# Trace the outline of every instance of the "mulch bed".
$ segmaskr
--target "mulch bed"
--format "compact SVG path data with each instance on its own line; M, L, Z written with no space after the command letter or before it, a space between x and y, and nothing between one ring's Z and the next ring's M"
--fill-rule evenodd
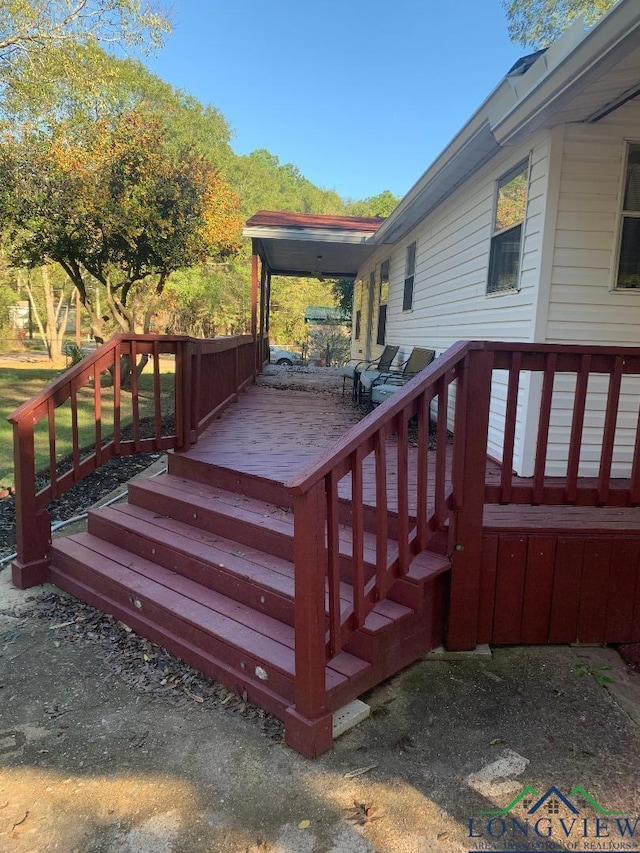
M147 453L110 459L106 464L83 480L77 483L52 503L49 508L53 522L67 520L85 512L92 505L153 463L160 455ZM11 495L0 500L0 558L15 552L15 497Z

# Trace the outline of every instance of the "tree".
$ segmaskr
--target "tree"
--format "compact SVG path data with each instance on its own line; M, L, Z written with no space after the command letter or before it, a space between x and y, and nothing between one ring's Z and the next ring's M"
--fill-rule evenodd
M587 26L591 26L615 4L616 0L502 0L508 19L508 29L511 40L516 43L537 49L547 46L556 39L579 17L583 17Z
M61 78L73 75L77 49L87 45L98 44L123 48L133 47L146 52L158 47L170 27L168 19L155 8L156 4L150 0L0 0L0 80L9 85L21 76L27 68L42 76Z
M347 206L346 212L348 215L374 217L388 217L398 204L400 199L389 190L385 190L378 195L369 197L361 201L350 201Z
M12 228L12 263L31 267L57 261L79 292L81 301L89 314L95 336L103 337L104 318L96 312L90 282L101 284L108 313L116 329L123 332L148 331L169 276L176 270L233 254L239 246L240 220L237 211L239 201L220 173L204 157L189 149L167 151L162 121L156 116L133 110L109 120L90 122L79 129L64 122L51 133L34 132L17 140L6 138L0 148L0 214Z

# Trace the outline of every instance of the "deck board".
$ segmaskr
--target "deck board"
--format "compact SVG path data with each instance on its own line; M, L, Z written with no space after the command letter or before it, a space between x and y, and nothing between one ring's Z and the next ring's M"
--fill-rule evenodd
M317 459L361 419L362 413L336 394L280 389L259 385L250 388L205 431L196 444L182 455L205 466L210 465L285 484ZM485 505L484 524L486 532L515 532L524 529L549 533L586 533L606 530L622 534L640 531L640 508L594 507L503 505ZM397 446L394 438L389 438L386 449L388 503L391 511L397 510ZM372 454L363 463L363 498L366 505L375 506L376 498L374 459ZM416 513L417 447L409 446L409 512ZM492 486L500 482L501 466L488 457L486 469L486 482ZM434 493L435 452L428 452L428 502L432 505ZM351 483L348 475L339 483L340 498L351 498ZM446 456L446 479L451 479L451 453ZM531 479L516 478L515 483L529 485ZM556 484L557 478L546 478L545 483Z

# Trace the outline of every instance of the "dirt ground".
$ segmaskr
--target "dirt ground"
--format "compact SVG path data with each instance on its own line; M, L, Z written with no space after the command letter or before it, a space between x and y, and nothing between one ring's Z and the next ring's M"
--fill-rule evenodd
M89 618L82 606L46 587L21 592L11 587L9 569L0 570L0 853L75 853L260 853L460 853L479 850L640 850L640 676L628 669L613 649L556 647L499 648L465 656L431 655L361 698L371 706L370 718L337 740L333 751L311 762L282 744L281 730L237 697L221 692L143 641L116 624Z

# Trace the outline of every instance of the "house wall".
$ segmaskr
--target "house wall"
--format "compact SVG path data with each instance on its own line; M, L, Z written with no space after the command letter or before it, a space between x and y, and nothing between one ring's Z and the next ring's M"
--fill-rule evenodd
M358 274L367 282L370 270L375 267L377 284L382 261L390 258L390 282L386 342L401 345L397 361L405 361L413 346L433 347L439 355L459 340L533 341L537 305L550 147L549 134L541 134L523 146L502 153L479 171L396 245L382 247ZM497 179L530 155L529 193L522 248L520 286L517 292L487 295L486 291ZM505 375L496 372L494 376L488 453L499 460L502 456L502 438L506 397ZM414 240L417 244L416 268L412 311L402 311L406 247ZM518 417L523 422L529 391L529 377L523 376L519 398ZM525 463L524 445L519 428L515 454L516 471ZM372 328L374 336L377 328L377 287ZM374 356L382 349L373 345Z
M595 124L569 124L564 129L563 152L558 201L557 227L553 248L548 313L544 340L551 343L589 343L607 345L640 345L640 290L614 291L613 285L617 267L626 141L640 141L640 100L636 98ZM558 377L555 385L547 470L548 474L561 474L565 471L575 383L574 378ZM597 473L608 386L607 377L593 377L589 384L580 474L589 477ZM617 431L613 476L629 475L637 427L640 384L634 377L624 377Z

